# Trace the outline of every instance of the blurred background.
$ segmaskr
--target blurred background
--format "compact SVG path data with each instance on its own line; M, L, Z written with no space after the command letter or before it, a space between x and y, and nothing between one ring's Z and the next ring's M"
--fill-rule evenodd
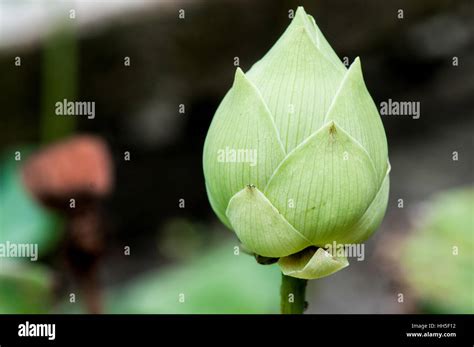
M232 83L236 58L245 72L267 52L289 24L288 11L301 5L313 16L340 59L361 57L365 81L377 105L386 100L421 102L420 119L404 116L382 116L388 140L391 165L391 191L387 214L379 231L365 245L365 261L352 260L350 267L331 276L308 283L308 313L409 313L420 312L451 313L474 312L474 197L473 188L474 50L474 2L467 0L378 1L374 0L253 1L247 0L64 1L0 0L0 243L38 243L39 261L15 258L0 258L0 313L79 312L146 313L278 313L280 274L277 265L262 266L240 249L238 239L217 220L207 200L202 170L202 152L205 136L215 110ZM95 102L95 118L55 115L55 103L64 99Z

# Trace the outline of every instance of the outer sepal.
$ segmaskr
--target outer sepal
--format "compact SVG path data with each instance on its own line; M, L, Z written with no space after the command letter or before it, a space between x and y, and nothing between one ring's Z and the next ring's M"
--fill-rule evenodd
M315 249L313 248L309 248L300 253L285 257L280 259L278 263L282 271L285 275L302 279L315 279L325 277L343 269L349 265L347 258L334 256L322 248Z
M300 251L310 245L310 241L303 236L291 225L285 219L257 187L251 186L247 186L232 198L229 204L226 214L234 230L239 238L246 247L258 255L269 257L283 257Z

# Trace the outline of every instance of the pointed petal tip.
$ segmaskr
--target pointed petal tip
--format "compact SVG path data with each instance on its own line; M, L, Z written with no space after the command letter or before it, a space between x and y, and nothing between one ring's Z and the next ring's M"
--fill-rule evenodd
M336 125L334 121L331 121L328 126L328 130L330 134L335 134L337 132Z
M349 68L347 73L354 71L353 73L357 73L362 74L362 70L361 63L359 56L357 56L352 63Z
M311 16L307 14L301 5L297 10L291 23L291 26L295 28L295 29L298 34L305 35L316 45L318 39L316 34L311 32L313 25L315 25L314 19Z
M365 85L362 69L362 67L360 57L356 57L350 66L347 70L347 72L346 72L348 76L352 75L357 78L362 80L362 83Z
M252 184L247 184L249 185L246 185L245 189L248 193L252 193L253 194L256 190L256 186Z
M302 15L306 16L307 14L303 6L298 6L297 8L295 18L296 16L297 15Z
M324 126L325 128L329 134L329 135L334 136L338 134L338 133L342 131L344 134L344 131L338 123L334 120L331 120Z
M239 67L237 67L237 68L234 75L234 84L242 80L246 80L246 78L245 74L241 68Z
M249 90L249 88L253 89L254 87L252 83L247 77L247 76L240 67L237 67L236 72L235 70L234 81L232 87L234 89Z
M294 19L298 18L300 19L305 23L309 25L316 24L313 17L305 11L305 10L303 6L298 6L295 13Z

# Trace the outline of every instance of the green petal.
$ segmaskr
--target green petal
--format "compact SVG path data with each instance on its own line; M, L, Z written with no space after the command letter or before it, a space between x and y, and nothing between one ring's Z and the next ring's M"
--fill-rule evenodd
M378 188L376 180L376 174L371 161L365 150L334 122L330 122L314 134L287 156L276 170L264 191L265 195L296 230L312 241L312 245L323 246L336 240L362 216L374 198Z
M332 120L336 121L342 127L356 140L366 149L370 157L373 161L377 173L378 181L381 183L385 176L387 169L386 165L388 156L386 136L381 119L376 106L373 101L366 87L364 82L359 58L356 58L350 67L345 76L330 108L326 117L326 121Z
M221 222L226 225L229 229L233 229L225 214L225 207L223 208L218 205L214 199L213 195L210 192L207 181L206 180L205 184L207 195L211 206Z
M373 232L375 232L380 225L386 212L389 194L389 181L390 164L388 163L388 168L383 182L377 194L367 210L354 226L347 231L346 236L339 241L341 243L361 243L370 237Z
M307 21L308 22L307 26L309 31L314 39L317 47L326 58L333 63L334 68L335 68L344 74L347 70L345 66L339 58L324 36L323 34L317 25L315 19L310 15L306 15ZM300 9L298 7L297 15Z
M324 277L332 274L348 266L349 264L346 257L339 257L333 256L322 248L318 248L316 251L313 247L312 249L307 249L300 253L281 258L278 263L282 271L285 275L302 279L315 279Z
M208 133L204 147L203 162L206 185L211 204L216 213L225 224L229 225L225 212L230 198L247 185L252 184L263 188L273 172L283 158L285 154L275 126L267 108L258 91L245 76L241 70L237 69L233 86L224 99L216 112ZM231 154L234 150L235 157L226 156L226 152Z
M293 149L323 125L325 116L346 70L337 68L315 44L316 31L304 12L300 9L291 24L282 36L264 57L251 68L247 75L260 91L273 117L280 134L282 143L287 152Z
M310 245L309 241L290 225L265 196L265 195L254 186L248 186L239 192L231 199L226 214L234 230L241 241L246 247L255 253L267 257L281 257L298 252Z

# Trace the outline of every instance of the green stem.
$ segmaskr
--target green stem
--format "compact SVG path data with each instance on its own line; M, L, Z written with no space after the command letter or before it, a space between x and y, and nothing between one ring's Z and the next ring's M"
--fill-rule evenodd
M281 293L281 314L302 314L306 308L305 294L307 282L307 280L292 277L282 274L282 279L280 295Z
M71 101L76 101L78 80L78 49L75 29L72 25L70 20L68 20L46 39L42 59L42 81L40 139L42 143L49 143L74 133L77 121L75 116L60 116L55 114L57 101L62 103L64 99Z

